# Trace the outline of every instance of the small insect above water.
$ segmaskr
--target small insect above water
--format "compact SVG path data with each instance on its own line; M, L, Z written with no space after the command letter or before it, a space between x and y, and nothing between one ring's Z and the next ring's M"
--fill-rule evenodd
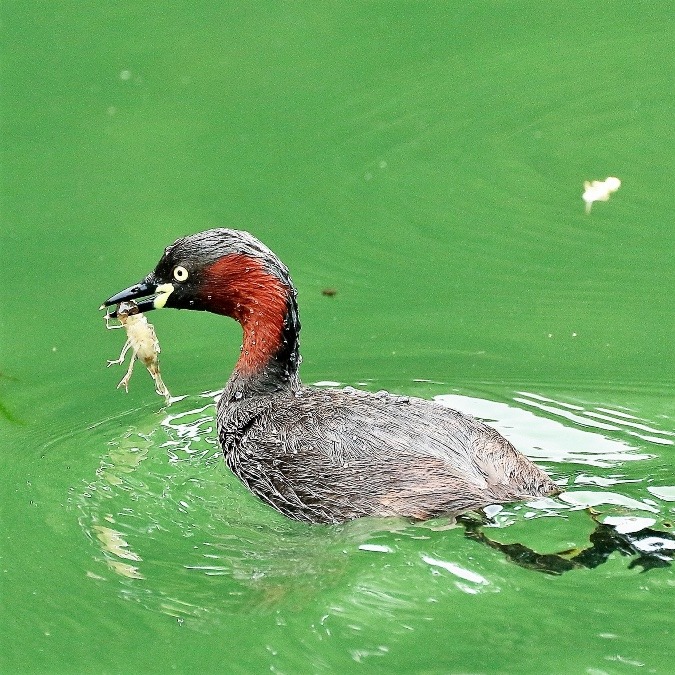
M149 323L146 317L140 312L136 303L132 301L120 303L114 315L105 314L106 326L109 329L125 328L127 335L127 339L117 360L108 360L107 366L120 365L124 362L127 352L132 348L132 357L126 374L119 383L117 388L124 387L128 393L128 386L136 359L141 360L153 378L157 394L164 396L168 404L171 397L168 389L162 380L159 367L159 358L160 348L153 325ZM116 318L121 322L117 325L110 325L110 318Z
M611 176L602 181L584 181L584 191L582 198L585 203L585 209L586 213L590 213L594 201L608 201L611 194L617 191L621 185L620 179Z

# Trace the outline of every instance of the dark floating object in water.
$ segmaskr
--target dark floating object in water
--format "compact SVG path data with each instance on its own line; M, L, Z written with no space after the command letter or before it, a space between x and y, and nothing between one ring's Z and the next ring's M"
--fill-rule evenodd
M299 323L295 289L286 266L266 246L246 232L217 228L180 239L166 249L155 270L140 282L107 299L105 306L135 299L141 312L164 307L207 311L235 318L243 327L243 342L239 359L219 401L217 415L219 441L228 466L255 495L288 517L311 523L337 523L364 516L400 516L418 519L457 514L483 506L560 493L555 483L495 430L472 417L427 400L351 389L327 390L302 386L299 377Z
M326 288L321 291L322 295L329 297L333 297L337 294L337 290L334 288Z

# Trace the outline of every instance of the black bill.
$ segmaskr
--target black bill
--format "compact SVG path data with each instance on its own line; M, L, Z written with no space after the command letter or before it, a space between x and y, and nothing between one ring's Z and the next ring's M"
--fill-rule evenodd
M146 312L156 308L154 301L156 297L155 293L158 286L145 280L119 292L111 297L103 303L99 309L103 309L112 305L119 305L120 303L133 300L136 304L139 312ZM112 318L116 318L116 310L107 314Z

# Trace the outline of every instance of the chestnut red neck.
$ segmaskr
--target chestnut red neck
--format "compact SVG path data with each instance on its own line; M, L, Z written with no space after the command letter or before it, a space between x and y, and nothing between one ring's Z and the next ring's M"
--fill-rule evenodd
M241 324L243 331L241 353L226 389L232 396L271 392L299 387L299 335L300 327L296 299L296 291L286 268L278 259L270 260L232 252L203 269L200 290L201 301L209 311L232 317Z

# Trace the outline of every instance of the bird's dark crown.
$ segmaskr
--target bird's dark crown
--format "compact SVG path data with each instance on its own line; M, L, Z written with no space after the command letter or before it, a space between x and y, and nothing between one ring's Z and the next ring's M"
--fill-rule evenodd
M157 283L174 281L173 272L177 266L184 266L189 274L199 276L200 272L225 256L237 254L245 256L262 264L267 272L274 275L285 284L290 285L290 276L287 268L270 249L248 232L224 228L217 228L182 237L166 248L163 255L152 274Z

